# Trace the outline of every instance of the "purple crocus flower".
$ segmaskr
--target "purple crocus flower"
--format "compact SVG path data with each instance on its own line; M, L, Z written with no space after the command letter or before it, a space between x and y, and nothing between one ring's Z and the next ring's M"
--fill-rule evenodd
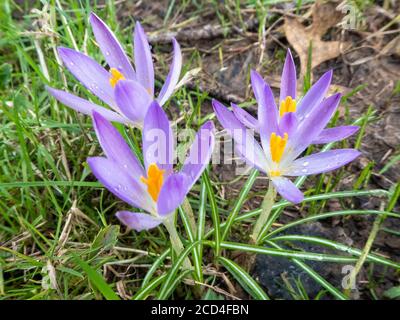
M281 87L279 103L279 112L276 112L279 126L284 127L287 122L302 122L316 109L318 110L324 99L330 85L332 77L332 70L325 73L309 90L300 101L297 101L296 94L296 87L297 83L296 76L296 68L290 50L288 50L281 78ZM341 140L350 136L356 132L359 128L358 126L340 126L332 128L327 128L322 130L319 135L314 138L311 144L323 144ZM263 79L260 74L253 70L251 72L251 81L253 90L258 104L266 103L275 104L272 92L269 86ZM231 104L233 111L238 119L247 127L253 129L258 132L260 131L260 121L256 119L246 111L234 104ZM268 101L262 101L266 97L263 93L264 89L268 91Z
M277 191L284 198L293 203L300 203L303 199L303 193L286 177L303 176L331 171L345 165L359 156L360 152L354 149L340 149L318 153L296 159L321 133L335 111L340 101L340 94L336 94L322 101L318 107L309 112L303 121L299 122L295 121L293 113L288 113L291 117L285 117L278 123L278 110L274 102L271 89L265 84L257 93L259 99L258 112L261 143L262 148L250 132L237 118L234 113L217 101L213 99L213 105L215 113L222 126L230 133L235 141L236 149L243 159L251 166L267 174Z
M85 87L106 104L110 106L111 110L105 108L69 93L49 87L46 89L59 101L77 111L90 115L94 110L109 120L142 127L144 118L151 102L155 99L161 106L167 101L174 91L179 79L182 65L182 57L180 47L176 40L172 39L174 51L173 58L169 73L157 99L154 95L154 70L150 47L145 33L139 22L136 23L134 35L134 49L135 65L134 69L122 47L113 33L103 21L93 13L90 14L90 20L95 38L109 67L108 71L91 58L80 52L68 48L58 47L59 55L68 69Z
M151 229L162 223L177 209L208 164L214 147L214 124L210 121L206 122L200 129L197 134L182 168L179 172L174 172L173 167L174 142L172 136L172 129L165 113L157 102L152 102L144 119L143 136L143 145L144 167L132 152L125 141L116 129L100 114L94 111L93 116L94 128L106 157L92 157L87 160L92 171L99 181L110 191L119 198L134 207L143 210L147 213L124 211L118 211L117 216L121 222L129 227L138 231Z

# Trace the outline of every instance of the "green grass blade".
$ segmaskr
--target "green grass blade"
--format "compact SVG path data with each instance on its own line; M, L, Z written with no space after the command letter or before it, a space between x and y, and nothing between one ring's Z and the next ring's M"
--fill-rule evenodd
M111 288L106 282L101 275L97 274L99 273L91 267L84 261L75 255L74 254L74 259L77 263L84 271L88 276L88 277L92 283L101 293L107 300L121 300L118 296Z
M160 266L164 261L166 257L170 254L170 248L169 248L161 254L152 265L146 274L146 275L143 280L142 284L142 288L145 288L149 283L153 275Z
M256 179L259 174L259 171L254 169L250 174L245 184L242 188L237 201L236 202L224 225L223 233L221 239L222 242L227 236L230 230L233 223L235 222L237 215L246 199L246 198L254 183Z
M310 267L305 263L296 258L292 258L291 261L301 268L312 278L318 283L335 297L339 299L340 300L348 300L347 296L345 295L336 288ZM281 249L278 245L270 241L267 243L278 249Z
M161 288L157 297L158 299L162 300L167 298L167 294L170 293L169 288L172 285L183 262L189 253L198 243L197 241L192 243L187 247L185 249L179 256L178 258L169 271L165 280Z
M160 276L147 283L144 287L143 285L140 290L136 293L132 299L135 300L145 300L153 291L156 288L164 281L167 275L168 274L164 274Z
M219 257L219 260L222 264L232 275L240 284L246 291L248 293L255 299L260 300L271 300L268 296L264 291L258 284L247 272L234 262L228 259L223 257Z
M330 240L322 238L310 236L296 235L284 235L282 236L275 237L269 240L272 241L298 241L307 242L323 246L345 252L356 256L360 256L363 250L358 249ZM396 268L400 268L400 263L397 263L385 258L369 253L366 259L371 262L375 262L384 265Z
M203 174L203 179L207 192L211 208L211 213L214 229L215 252L215 257L219 257L220 253L220 243L221 239L220 230L220 220L218 212L218 210L216 202L209 177L207 172L205 171Z

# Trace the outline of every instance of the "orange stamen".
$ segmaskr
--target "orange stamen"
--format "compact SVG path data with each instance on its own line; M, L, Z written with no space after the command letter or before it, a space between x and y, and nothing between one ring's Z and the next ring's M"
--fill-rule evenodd
M280 117L283 117L284 114L290 112L295 112L296 110L296 102L291 96L287 96L281 103L279 113L280 113Z
M142 176L140 178L143 183L147 185L147 190L150 195L154 201L157 201L161 188L163 184L163 177L165 170L162 170L158 168L157 164L153 163L151 165L150 163L147 173L147 179Z
M279 163L282 157L288 139L288 135L289 134L285 133L283 138L279 136L275 134L277 133L273 132L270 137L270 149L272 160L277 163Z
M118 81L123 80L125 79L124 75L118 70L114 68L111 68L110 71L111 76L109 80L110 83L113 88L115 87L118 82Z

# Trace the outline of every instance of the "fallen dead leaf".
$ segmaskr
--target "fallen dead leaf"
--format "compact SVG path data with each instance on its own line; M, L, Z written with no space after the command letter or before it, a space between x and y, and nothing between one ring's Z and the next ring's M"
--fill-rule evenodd
M317 1L314 5L312 11L313 24L308 27L305 26L295 18L291 17L285 17L284 30L287 39L299 56L301 65L300 78L302 79L306 73L309 47L312 43L312 59L311 68L314 68L324 62L335 58L339 56L342 50L345 50L349 45L349 43L337 41L325 41L321 40L322 36L332 27L339 23L342 18L342 13L336 10L337 4L336 2L323 2Z

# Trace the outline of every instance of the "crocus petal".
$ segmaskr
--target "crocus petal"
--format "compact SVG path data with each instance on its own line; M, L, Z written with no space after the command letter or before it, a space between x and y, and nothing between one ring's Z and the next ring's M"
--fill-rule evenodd
M259 129L261 140L262 145L265 150L269 150L269 143L270 137L273 132L277 133L279 132L278 121L278 110L275 103L273 94L271 89L267 83L263 79L256 71L252 70L251 73L251 78L252 88L254 92L256 99L258 103L258 117Z
M200 128L190 149L189 155L186 160L182 168L181 172L185 174L190 178L190 182L188 185L188 189L190 189L200 176L209 163L213 150L215 142L214 126L212 122L208 121Z
M296 114L292 112L289 112L284 114L279 123L280 135L283 136L286 132L290 138L291 137L297 126L298 121L297 120Z
M161 106L166 102L173 93L178 82L181 71L182 65L182 56L180 47L178 43L175 38L172 39L173 45L173 58L168 75L162 88L157 99L157 100Z
M128 145L118 131L102 116L98 112L93 112L93 122L97 137L106 156L111 160L118 164L134 179L139 180L144 174L143 168L139 161L132 152Z
M113 89L110 84L109 80L110 76L109 72L91 58L77 51L67 48L58 48L59 55L70 72L91 92L102 100L107 104L114 108L115 104L114 99Z
M160 191L157 203L157 211L160 216L164 216L173 213L179 205L181 205L185 198L188 191L188 183L190 183L190 178L184 174L180 173L170 175L168 178L167 178Z
M352 161L356 158L361 154L358 150L352 149L338 149L324 152L317 153L312 155L300 158L296 160L291 164L289 168L285 169L284 174L288 176L302 176L316 174L331 171L343 166Z
M136 72L136 76L137 80L148 92L153 98L154 94L154 70L150 47L145 33L139 22L137 22L135 27L134 38L134 53Z
M97 112L110 121L117 122L125 124L130 122L129 119L122 116L117 113L100 106L89 101L64 91L53 88L46 86L46 90L60 102L77 111L87 115L92 115L93 111Z
M133 122L140 126L142 126L144 118L150 105L152 98L142 85L140 85L137 81L129 80L119 80L115 88L115 100L118 107L123 114Z
M116 196L125 202L135 207L143 209L149 212L156 212L152 200L144 188L142 184L131 178L131 175L127 173L127 170L123 170L118 163L103 157L92 157L87 159L87 161L93 173L100 182L111 192Z
M255 130L258 130L258 120L255 118L249 113L242 108L233 103L231 103L232 110L239 121L243 124L248 128Z
M284 100L285 100L285 98L289 96L293 99L296 99L296 80L297 82L296 73L296 69L290 49L288 49L283 70L282 73L281 81L280 102Z
M124 211L120 211L116 213L117 218L125 225L129 228L135 230L139 232L143 230L148 230L153 228L157 226L163 222L163 220L159 218L154 217L150 215L137 212Z
M266 168L268 164L267 159L261 147L256 141L250 131L246 129L242 123L237 119L235 115L217 100L213 100L212 103L215 113L218 119L221 124L228 132L233 138L235 142L235 146L237 151L241 156L249 165L254 167L266 173Z
M135 79L135 73L133 68L128 58L121 45L113 33L103 21L95 14L91 12L90 19L90 23L91 23L94 35L99 46L108 65L112 68L118 69L127 79Z
M301 100L298 105L296 113L299 118L301 119L311 111L314 107L318 107L318 105L324 98L326 94L331 83L332 77L333 72L330 70L320 77L320 79L312 86Z
M344 139L352 135L358 131L360 127L356 126L339 126L337 127L324 129L318 136L317 138L313 140L312 144L325 144L327 143L339 141Z
M278 193L284 198L290 202L294 203L295 204L299 203L303 201L304 197L303 193L299 190L295 184L288 179L284 177L272 177L272 182Z
M146 172L150 164L156 163L159 168L166 170L165 174L169 175L172 171L174 148L174 141L171 127L166 114L156 101L153 101L150 106L144 120L142 140L143 138L143 153L146 170Z
M319 107L314 109L313 111L309 113L307 118L300 122L298 128L291 138L289 137L287 152L284 153L284 159L281 160L284 166L293 160L305 150L311 143L318 136L328 123L339 104L341 96L340 94L336 94L329 97L322 102Z

